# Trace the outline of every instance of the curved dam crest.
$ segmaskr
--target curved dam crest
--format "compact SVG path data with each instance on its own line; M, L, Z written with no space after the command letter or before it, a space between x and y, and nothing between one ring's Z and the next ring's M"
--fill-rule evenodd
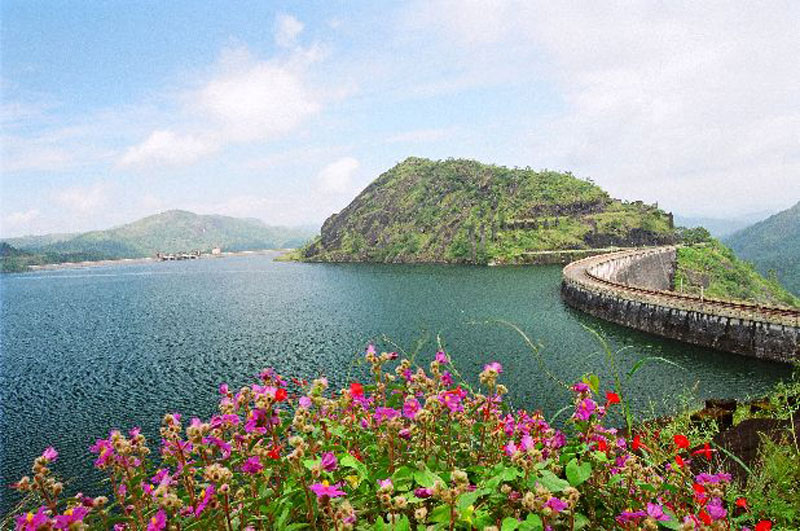
M732 353L780 362L800 361L800 311L788 308L768 307L731 301L703 298L671 291L676 267L677 249L672 246L644 249L630 249L587 258L570 263L563 269L562 297L569 306L605 320L648 333Z

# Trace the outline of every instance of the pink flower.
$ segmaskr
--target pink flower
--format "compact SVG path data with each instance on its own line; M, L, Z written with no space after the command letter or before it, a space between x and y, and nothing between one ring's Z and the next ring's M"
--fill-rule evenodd
M194 512L195 516L199 516L202 512L207 506L210 502L212 498L215 491L214 485L210 483L204 490L203 494L203 498L198 504ZM162 530L163 528L157 528Z
M227 396L230 392L228 384L224 383L223 383L219 385L219 393L222 395Z
M450 372L448 371L443 371L440 377L440 380L443 386L448 387L452 386L454 381L452 376Z
M68 508L62 515L55 516L55 529L69 529L71 524L82 522L84 517L90 512L85 506L81 506Z
M42 457L51 462L56 460L59 454L58 453L54 448L55 447L50 446L43 452Z
M706 510L713 520L718 520L723 519L727 515L727 511L722 507L722 502L720 498L713 498L706 506Z
M331 485L326 481L325 482L312 484L310 488L316 495L319 498L334 498L347 495L346 493L338 489L340 485L339 483Z
M418 498L424 499L429 497L432 496L433 492L431 489L421 487L414 490L414 495Z
M588 392L590 388L589 388L588 384L587 384L583 382L579 382L575 384L571 388L574 392L579 393L583 393Z
M300 407L304 409L308 409L310 408L312 404L312 400L307 396L302 396L299 400L298 402Z
M534 448L534 442L533 438L529 435L525 435L522 437L521 444L521 450L526 451L530 450Z
M447 355L442 351L438 351L435 356L435 359L438 363L443 364L449 363L449 360Z
M377 480L378 485L380 489L387 490L391 490L394 488L393 485L391 478L387 478L382 480L381 479Z
M244 472L251 475L256 474L262 470L263 466L258 456L253 456L248 458L242 466L241 469Z
M563 501L555 497L551 497L545 504L545 506L551 508L554 512L558 513L562 511L567 508L567 504Z
M658 521L665 521L670 520L670 517L664 513L662 505L651 503L647 503L647 515Z
M410 419L414 419L417 413L421 407L419 402L416 398L412 398L405 401L403 407L403 417Z
M503 369L502 365L498 362L493 362L489 363L484 366L484 371L487 371L492 370L498 374L499 374L503 373Z
M331 472L337 469L338 465L338 461L333 452L327 452L322 454L321 460L321 464L322 468L326 471Z
M518 447L516 445L513 441L509 441L504 447L504 450L507 456L513 456L518 451Z
M593 400L589 398L585 398L579 402L575 412L574 417L578 419L583 421L587 421L591 416L593 412L597 409L597 405Z
M396 409L385 407L378 407L375 411L374 418L379 423L384 420L391 420L399 416L400 416L400 412Z
M49 525L51 521L45 513L45 507L41 506L35 514L31 512L21 515L16 518L16 531L34 531L41 527Z
M165 510L161 509L149 520L148 524L147 531L161 531L165 529L167 520Z

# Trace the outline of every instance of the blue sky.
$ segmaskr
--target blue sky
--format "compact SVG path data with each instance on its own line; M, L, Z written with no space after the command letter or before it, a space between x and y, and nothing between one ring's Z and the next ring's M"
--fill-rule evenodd
M767 4L626 2L622 3L440 0L400 2L48 2L7 0L2 3L0 85L2 104L0 235L6 236L103 228L171 208L260 218L271 224L317 224L346 205L370 180L407 156L466 157L499 164L568 170L594 180L617 197L646 200L685 215L729 217L789 207L800 198L800 43L794 25L800 16L800 4L774 2Z

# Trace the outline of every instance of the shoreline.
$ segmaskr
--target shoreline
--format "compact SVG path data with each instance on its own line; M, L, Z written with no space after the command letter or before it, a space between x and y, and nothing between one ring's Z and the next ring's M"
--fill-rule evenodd
M132 265L163 262L153 257L143 257L141 258L127 258L77 262L68 262L48 264L34 265L28 266L28 270L21 273L69 269L77 269L91 267L96 267L114 265ZM261 255L276 251L280 255L293 250L294 249L262 249L258 250L224 252L217 254L206 253L199 255L198 259L215 259L239 256ZM179 262L193 260L176 260Z

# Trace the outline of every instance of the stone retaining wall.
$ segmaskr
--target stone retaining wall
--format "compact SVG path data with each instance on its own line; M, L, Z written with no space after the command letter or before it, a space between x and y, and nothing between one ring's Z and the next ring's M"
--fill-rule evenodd
M565 267L562 288L563 299L570 306L605 320L653 334L723 351L781 362L800 361L800 312L784 309L766 308L724 301L702 300L669 291L674 273L676 254L674 246L645 250L629 250L580 260Z

